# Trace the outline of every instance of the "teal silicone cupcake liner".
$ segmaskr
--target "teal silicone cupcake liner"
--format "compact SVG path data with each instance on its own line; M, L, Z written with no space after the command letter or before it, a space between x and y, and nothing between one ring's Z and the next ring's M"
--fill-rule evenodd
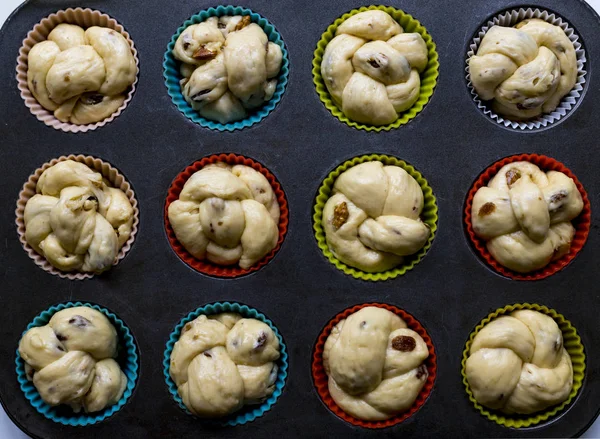
M171 39L164 57L163 65L165 82L169 95L176 106L187 118L204 127L220 131L232 131L249 127L258 123L272 112L281 99L287 86L289 74L289 62L288 53L281 36L270 22L258 14L247 8L231 6L219 6L204 10L184 22ZM245 119L227 124L223 124L206 119L200 116L183 97L180 84L179 62L174 58L172 51L178 38L183 31L191 25L200 23L213 16L219 17L227 15L249 15L252 22L258 24L265 32L269 40L281 47L283 57L277 86L273 97L261 107L253 112Z
M246 405L240 410L226 417L213 420L202 420L206 422L222 426L233 426L242 425L264 415L277 401L281 395L285 384L288 372L288 358L287 349L282 337L276 327L266 316L255 309L243 304L232 302L216 302L199 308L189 314L179 322L169 337L164 354L163 365L164 376L169 391L181 409L192 416L190 412L185 406L170 375L170 359L174 344L178 341L184 325L202 315L209 315L227 312L237 313L246 318L251 318L259 320L267 324L273 331L278 339L280 347L280 357L277 361L278 371L274 392L267 400L260 405Z
M79 302L67 302L53 306L37 315L23 333L32 328L46 325L55 313L64 309L73 307L84 306L92 308L103 313L115 327L118 337L119 354L117 360L128 381L127 386L120 400L115 404L95 413L75 413L67 406L50 406L44 402L32 382L27 379L24 362L17 349L15 362L16 366L17 379L26 398L37 411L48 419L63 425L81 427L98 423L108 418L120 410L129 400L137 382L139 367L139 360L137 346L129 329L121 319L107 309L95 304Z

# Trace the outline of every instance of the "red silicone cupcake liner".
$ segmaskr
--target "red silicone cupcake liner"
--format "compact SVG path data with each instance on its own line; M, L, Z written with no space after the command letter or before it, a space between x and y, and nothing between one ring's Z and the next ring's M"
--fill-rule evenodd
M273 174L258 162L242 156L230 153L231 154L217 154L206 157L190 165L175 178L169 189L164 208L164 219L167 236L173 250L187 265L204 274L224 278L233 278L241 276L257 271L268 263L280 249L287 231L289 214L286 197L279 183ZM277 245L268 255L255 265L247 269L243 269L238 266L225 267L197 259L189 253L177 239L168 219L168 208L173 201L177 200L184 185L193 174L206 166L218 162L222 162L232 165L245 165L251 167L266 177L275 193L280 207L280 217L278 226L279 234Z
M510 279L532 281L546 278L565 268L576 256L586 243L589 232L591 220L591 211L589 199L583 186L574 174L563 164L547 156L535 154L521 154L507 157L496 162L490 166L480 175L471 188L467 197L464 210L466 231L473 246L480 257L498 273ZM519 161L527 161L536 165L545 172L552 170L562 172L574 181L582 197L584 205L583 209L579 216L571 222L576 230L569 254L551 263L539 270L524 274L513 271L503 266L496 261L489 252L486 245L486 241L478 237L473 230L471 213L473 198L478 189L486 185L498 172L504 165Z
M365 428L376 429L391 427L404 421L417 412L425 403L432 391L437 372L437 360L435 350L431 339L425 329L414 317L403 310L394 306L382 303L364 303L349 308L336 315L321 332L318 338L313 352L312 365L312 376L315 387L322 401L336 416L353 425ZM398 315L405 321L409 328L415 331L423 338L429 349L429 356L424 363L427 368L429 375L425 383L413 405L409 410L386 420L380 421L368 421L357 419L344 412L335 402L330 394L328 386L328 377L323 366L323 352L325 343L334 326L344 319L361 309L370 306L386 309Z

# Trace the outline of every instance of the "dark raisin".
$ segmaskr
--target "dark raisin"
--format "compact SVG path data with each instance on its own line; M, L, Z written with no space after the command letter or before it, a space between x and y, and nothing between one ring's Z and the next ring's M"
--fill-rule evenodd
M428 376L428 372L426 366L422 364L423 365L420 365L417 371L416 376L417 379L421 379L424 376Z
M189 48L190 44L189 42L184 42L183 45L182 44L184 50L187 50Z
M376 60L372 59L371 59L367 61L373 68L379 68L381 67Z
M59 351L64 352L65 350L62 346L58 345L57 348Z
M218 226L222 226L223 225L223 221L218 221Z
M187 322L189 323L186 323L183 329L183 332L185 332L189 331L192 327L193 326L191 322Z
M201 101L203 100L203 96L211 92L213 90L209 89L204 89L192 96L191 99L195 101Z
M498 400L502 400L504 398L504 394L502 393L501 393L498 398Z
M99 94L90 94L83 96L81 100L86 105L95 105L99 104L103 101L104 97L103 95Z
M59 333L57 333L56 336L58 340L62 342L63 341L65 341L69 338Z
M367 323L366 321L362 321L360 324L360 328L362 329L366 327Z
M75 326L79 328L84 328L92 324L91 323L90 321L84 317L79 315L75 315L75 316L71 318L68 322L70 324Z
M210 224L210 232L213 234L215 234L215 232L212 222Z
M518 170L514 169L511 169L506 172L506 178L509 188L519 179L521 178L521 174Z
M65 75L64 77L64 81L66 82L70 82L71 79L69 75Z
M550 198L551 203L556 203L560 201L561 201L568 196L568 192L564 190L562 190L552 195Z
M263 190L262 187L259 191L260 194L264 194L266 192L264 188Z
M220 29L225 29L226 27L226 25L224 23L220 22L219 22L217 26Z
M392 348L399 351L404 352L409 352L413 351L416 347L416 340L410 336L401 335L395 337L392 341Z
M206 351L202 354L205 356L209 358L212 358L212 355L207 351Z
M261 332L258 337L254 345L254 349L257 350L263 348L266 343L268 338L266 333L265 332Z
M490 202L488 202L481 206L481 207L478 213L479 216L485 216L490 214L494 212L496 208L495 204Z

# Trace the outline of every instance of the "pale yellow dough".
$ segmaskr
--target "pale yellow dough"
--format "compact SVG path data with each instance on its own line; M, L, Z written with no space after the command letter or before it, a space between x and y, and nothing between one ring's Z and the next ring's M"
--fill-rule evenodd
M425 70L428 60L428 53L426 45L419 33L404 34L401 26L385 11L373 10L359 13L350 17L339 26L334 37L326 46L321 67L321 73L326 86L334 101L349 119L371 125L387 125L398 119L398 114L412 107L419 97L420 85L420 73Z
M509 315L499 317L484 326L474 338L466 364L466 375L475 399L484 406L507 413L528 414L538 412L566 400L573 386L573 373L571 359L563 344L563 337L559 327L551 317L536 311L526 310L518 310Z
M264 175L250 167L243 165L230 166L222 163L205 167L191 176L182 189L179 199L170 204L168 211L169 220L179 242L195 257L202 260L206 259L218 265L238 265L242 268L247 269L265 257L277 244L280 209L275 193Z
M247 112L259 107L272 98L277 85L277 80L282 64L282 51L279 45L269 41L262 28L249 20L249 16L212 17L201 23L192 25L185 29L177 40L172 52L174 57L182 63L180 68L183 77L181 81L183 97L204 118L225 124L246 118Z
M521 120L532 118L555 110L564 96L575 86L577 77L577 63L575 50L573 44L561 28L539 19L528 19L512 27L492 26L482 40L476 55L470 57L469 64L471 81L476 91L483 100L491 100L494 111L509 118Z
M365 307L341 321L333 328L325 343L323 355L324 366L329 378L328 385L331 396L339 407L355 418L372 421L388 419L409 409L416 399L428 376L427 368L423 363L429 356L427 345L418 333L406 327L406 323L398 316L387 310L375 307Z
M32 380L42 399L48 404L54 406L65 404L70 405L74 411L98 412L111 405L116 404L123 394L127 384L127 378L114 359L117 353L117 332L105 315L94 309L82 306L64 309L54 314L47 325L30 329L24 334L19 343L19 352L29 371L28 378Z
M424 204L422 191L416 180L400 167L394 166L384 166L380 161L372 161L354 166L341 174L334 184L333 195L325 203L322 221L328 246L334 255L341 261L351 266L367 272L379 272L388 270L400 264L404 257L418 252L425 244L430 235L430 228L419 218ZM345 209L348 215L342 214Z
M575 229L571 223L583 210L583 199L574 181L561 172L551 171L545 173L532 163L526 162L515 162L505 166L492 178L488 184L477 191L473 199L472 212L472 223L475 234L487 242L487 247L494 259L507 268L522 273L538 270L569 253L571 243L575 234Z
M43 256L56 268L63 271L74 271L100 273L107 270L114 264L119 250L130 237L134 218L133 208L127 196L119 189L111 187L101 174L82 163L71 160L67 160L58 163L44 171L38 181L35 195L28 200L24 210L25 236L28 243L35 251Z
M234 412L246 405L260 403L273 394L278 369L275 363L280 356L278 339L272 329L264 323L255 319L247 319L237 314L224 313L210 316L202 315L185 325L179 339L175 344L170 359L170 374L186 407L195 415L204 418L215 418L225 416Z
M28 55L28 86L35 99L47 110L53 112L55 117L62 122L83 125L98 122L105 119L112 114L123 104L127 91L134 83L138 71L130 45L121 34L111 29L95 26L85 30L79 26L63 23L55 27L50 33L47 40L34 45Z

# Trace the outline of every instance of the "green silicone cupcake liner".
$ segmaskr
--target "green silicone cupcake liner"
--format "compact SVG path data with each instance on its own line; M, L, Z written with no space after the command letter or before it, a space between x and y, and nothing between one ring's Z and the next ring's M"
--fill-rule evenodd
M176 106L186 117L195 123L204 127L219 131L232 131L249 127L260 122L272 112L283 96L288 82L289 72L289 64L288 53L280 34L270 22L261 16L246 8L230 6L220 6L204 10L186 20L173 36L164 55L163 65L165 82L169 95ZM227 124L223 124L203 118L183 97L180 83L181 75L179 71L179 62L174 58L172 51L178 38L183 31L191 25L200 23L213 16L219 17L227 15L249 15L252 22L258 24L265 32L270 41L280 46L282 50L282 63L275 92L272 98L261 107L249 114L247 118Z
M461 364L462 381L469 399L482 415L502 426L512 428L525 428L534 426L551 418L566 408L575 398L582 386L586 365L586 358L583 345L577 331L565 317L554 310L542 305L524 303L511 305L498 309L490 314L477 325L470 335L464 349ZM537 311L552 317L556 322L563 333L563 344L571 358L573 369L573 387L566 401L552 407L543 412L533 415L509 415L486 408L477 402L471 390L466 377L466 363L475 336L484 326L497 317L508 314L514 311L524 309Z
M179 322L169 337L164 354L163 363L163 373L169 392L180 408L188 414L193 415L186 407L178 393L176 385L170 375L170 358L174 345L179 339L184 325L202 315L209 315L227 312L237 313L246 318L251 318L259 320L265 323L271 328L278 339L280 347L280 357L277 361L278 370L274 393L260 405L245 405L238 411L226 417L213 420L203 420L203 422L220 426L231 426L242 425L264 415L277 401L281 395L286 382L288 366L288 358L287 349L282 337L276 327L266 316L255 309L243 304L232 302L216 302L199 308L189 314Z
M372 5L352 10L335 20L322 35L315 50L312 65L313 81L320 99L328 110L339 120L349 126L362 130L379 132L383 130L388 131L406 124L420 113L432 96L439 76L439 62L435 43L425 27L417 20L410 15L398 9L381 5ZM392 124L381 126L374 126L363 124L350 120L337 106L333 101L321 75L321 64L326 46L334 37L338 26L353 15L369 10L381 10L387 13L395 19L407 33L419 33L425 42L428 50L428 63L425 69L421 74L420 94L418 99L410 109L400 114L399 118Z
M438 211L436 199L426 179L411 165L402 160L392 156L376 154L357 156L343 163L330 172L319 188L315 202L313 218L313 227L318 246L329 261L346 274L358 279L370 281L379 281L392 279L405 274L421 261L431 246L436 234L438 218ZM352 267L342 262L335 257L328 247L322 222L323 209L326 202L331 196L333 185L335 181L341 173L354 166L369 161L380 161L385 165L398 166L402 168L418 182L424 195L424 205L421 215L422 221L429 226L431 232L428 240L418 253L405 257L403 264L387 271L376 273L368 273Z
M127 378L127 386L122 396L118 402L98 412L88 414L84 413L74 413L69 407L63 406L54 407L45 403L32 382L27 379L24 362L17 349L15 362L17 377L21 389L30 403L38 412L54 422L69 426L85 426L95 424L108 418L120 410L130 398L135 387L139 372L139 360L137 346L129 329L121 319L107 309L91 303L73 302L68 302L52 306L35 317L23 333L32 328L46 325L55 313L67 308L85 306L101 312L106 316L117 331L119 351L117 361Z

